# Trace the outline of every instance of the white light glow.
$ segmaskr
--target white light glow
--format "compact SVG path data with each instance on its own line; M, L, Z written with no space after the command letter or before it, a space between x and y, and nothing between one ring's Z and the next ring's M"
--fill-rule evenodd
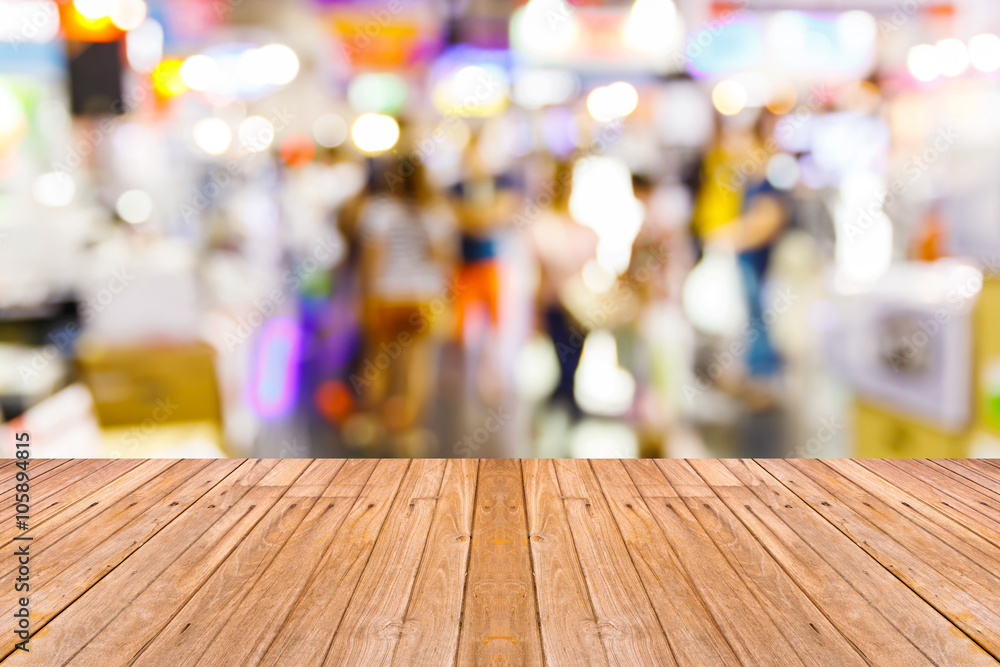
M369 113L361 116L356 120L351 129L351 136L356 146L361 150L368 153L375 153L387 150L393 147L399 139L400 131L398 124L393 117L380 114Z
M86 19L96 20L106 18L110 16L115 10L118 4L118 0L74 0L73 5L77 12Z
M126 50L126 56L130 67L140 73L151 73L162 60L164 37L163 27L154 19L148 18L137 27L129 31L125 36Z
M258 51L259 60L263 68L261 75L264 81L273 85L284 85L294 80L299 71L300 65L298 57L290 47L282 44L272 44L261 47Z
M739 336L748 319L746 301L743 295L742 278L733 253L721 249L709 248L685 280L682 293L684 313L692 324L703 333L729 337Z
M909 51L907 57L907 66L910 73L916 80L926 82L937 78L941 73L940 65L938 59L938 52L933 45L923 44L912 47Z
M956 77L963 73L969 66L969 53L964 43L957 39L950 38L939 41L936 45L935 49L941 73L948 77Z
M530 401L538 401L543 399L555 389L559 378L559 362L555 348L550 338L543 335L537 335L523 346L517 356L514 372L515 383L520 394Z
M144 0L117 0L114 8L110 14L111 21L115 26L124 31L129 31L134 29L141 25L146 18L148 9Z
M578 94L580 86L579 78L572 72L564 70L550 69L536 69L522 72L516 77L512 96L515 103L522 107L529 109L537 109L550 105L563 104L572 100Z
M886 186L881 176L872 172L857 171L848 176L842 185L839 201L834 210L836 230L835 261L839 277L855 284L871 284L885 274L891 264L893 251L893 232L892 223L883 211L882 204L886 195Z
M131 224L136 224L144 222L148 220L153 210L153 203L151 198L146 192L139 190L129 190L120 195L116 202L116 212L121 219Z
M318 117L314 123L313 128L313 134L314 138L318 144L324 147L331 148L338 146L346 139L348 131L347 123L342 117L334 113L327 113Z
M32 191L34 199L43 206L52 207L63 206L71 202L75 194L75 183L69 174L61 172L50 172L39 175L34 181Z
M626 164L619 159L605 156L594 156L579 160L574 164L569 209L574 220L594 230L598 237L597 260L603 270L620 275L627 269L631 256L632 245L638 233L645 215L642 204L634 196L631 180L631 174Z
M3 0L0 4L0 42L27 43L47 43L57 36L60 27L58 6L50 0Z
M516 30L518 41L527 52L539 56L543 56L564 53L576 44L579 34L579 27L572 7L564 0L530 0L525 6L516 12L513 20Z
M587 98L587 109L591 116L596 120L604 122L629 115L634 111L638 104L638 94L636 90L631 84L619 81L610 85L594 89Z
M635 380L627 370L619 366L615 339L610 332L597 330L589 334L585 340L579 364L574 377L574 398L584 411L597 416L620 416L626 413L631 406L635 393Z
M298 56L290 47L280 44L270 44L259 48L248 49L239 56L238 63L238 71L241 78L252 85L271 85L280 86L291 82L297 76L300 66Z
M197 54L186 59L181 66L179 71L181 79L188 88L199 91L209 90L220 78L221 72L219 65L213 58L205 55Z
M636 0L623 27L622 38L626 45L639 52L655 56L666 56L675 45L678 23L677 9L672 0Z
M766 168L766 176L769 183L777 189L782 190L789 190L795 187L799 180L800 176L800 170L797 159L793 156L786 153L778 153L771 157L768 162Z
M712 102L716 109L723 115L735 115L741 112L746 106L748 102L748 94L744 86L738 82L733 80L725 80L716 85L712 93Z
M218 118L205 118L198 121L193 128L193 137L196 144L201 150L210 155L219 155L223 153L229 148L232 138L232 131L226 122Z
M978 71L986 73L993 72L1000 69L1000 37L992 34L981 34L972 38L969 43L969 55L972 66Z
M251 116L242 121L238 129L238 136L240 144L246 149L253 152L261 152L267 149L273 143L275 136L274 128L268 120L260 116Z

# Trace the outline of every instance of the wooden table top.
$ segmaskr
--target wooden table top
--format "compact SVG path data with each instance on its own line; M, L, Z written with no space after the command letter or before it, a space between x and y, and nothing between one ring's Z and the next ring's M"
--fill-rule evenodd
M3 556L2 656L8 664L71 665L548 665L995 665L1000 654L1000 462L943 460L81 460L32 460L30 525L26 534L5 518ZM16 536L31 535L30 652L14 651ZM14 462L0 464L2 506L14 508Z

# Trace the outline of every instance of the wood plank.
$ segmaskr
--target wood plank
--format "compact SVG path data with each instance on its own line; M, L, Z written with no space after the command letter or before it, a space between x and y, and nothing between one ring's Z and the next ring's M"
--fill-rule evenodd
M859 460L855 462L844 462L852 465L845 468L843 464L839 464L842 474L850 474L852 479L859 483L865 481L864 474L873 475L890 487L885 492L888 496L887 502L905 509L912 508L932 522L939 523L946 528L951 528L955 537L967 541L972 545L987 552L987 559L997 557L997 549L1000 545L1000 522L983 514L973 505L969 504L954 492L948 493L921 480L918 472L910 473L884 460ZM865 468L865 473L855 472L854 465ZM893 488L898 489L896 493L891 492ZM945 519L937 519L943 515Z
M242 599L250 590L312 507L317 499L293 495L292 489L299 479L298 474L290 487L273 486L281 495L266 514L161 631L147 644L134 661L135 665L168 664L177 667L196 664L202 653ZM308 460L291 459L295 464L299 464L302 475L316 463Z
M96 459L88 461L89 466L75 470L68 476L71 481L67 484L56 489L46 487L40 494L32 483L32 494L30 528L33 533L47 521L70 505L139 465L141 461L133 460L112 461ZM14 524L4 526L0 534L0 550L11 543L14 536L22 532L17 529Z
M684 460L657 460L657 464L671 483L683 481L683 485L674 485L690 511L701 524L734 569L739 575L803 662L811 664L864 665L862 657L821 611L811 601L706 483L696 484L689 477L700 480L693 468Z
M477 492L463 615L457 657L458 665L474 665L497 662L521 665L543 665L543 660L527 528L520 461L508 459L484 459L479 463Z
M940 482L957 491L964 494L974 494L978 504L989 510L995 515L1000 514L1000 492L994 491L992 478L982 475L973 468L958 464L954 461L942 460L920 460L913 463L919 463L920 474L929 474L932 480L928 482L935 486Z
M465 583L471 542L478 459L450 459L447 463L432 523L403 623L402 633L392 660L393 665L444 665L452 663L457 649Z
M947 466L948 462L923 460L916 461L902 460L903 465L899 467L908 471L915 471L930 484L936 487L940 484L942 490L953 490L967 497L974 497L977 503L994 515L1000 515L1000 495L989 488L979 484L962 475L958 474ZM965 472L966 468L959 465L958 469ZM965 474L970 475L975 473L970 470Z
M58 546L62 550L61 540L73 535L90 521L118 503L125 497L157 479L178 463L174 460L159 459L145 461L69 506L62 512L48 521L39 524L32 532L37 541L34 555L40 555L48 549ZM3 575L13 576L13 569ZM12 543L12 538L5 542L5 546Z
M940 665L960 664L979 665L996 664L990 656L863 549L850 539L753 460L722 460L722 464L784 524L809 545L834 569L841 573L860 594L930 659ZM781 524L769 519L768 524L778 535L782 534ZM760 513L762 521L767 515Z
M28 468L28 472L32 489L37 493L39 488L50 487L57 490L61 481L58 473L62 468L70 469L82 463L82 460L64 459L45 459L41 460L30 460ZM21 471L15 468L9 474L9 484L0 494L0 504L4 505L13 504L17 486L16 473Z
M719 460L692 460L688 463L712 488L714 492L813 603L871 664L929 665L934 664L885 618L805 541L786 525L732 473ZM878 567L877 563L868 562L870 566Z
M791 646L682 500L653 460L624 460L625 467L668 541L683 563L694 586L736 655L745 664L802 664Z
M599 460L594 459L592 466L617 524L621 529L629 553L662 626L665 630L676 661L680 665L738 665L739 661L695 589L691 583L683 566L663 534L620 460L607 459Z
M412 461L374 546L372 552L336 633L324 664L332 666L347 664L385 665L390 663L401 632L413 585L425 546L445 468L444 460L418 459Z
M839 491L838 495L832 492L790 461L773 459L757 461L762 467L888 569L995 657L1000 654L1000 616L989 606L980 601L981 591L974 595L965 588L975 583L961 576L966 558L929 537L911 539L918 530L904 521L892 521L892 525L876 525L866 519L867 509L859 511L857 505L864 506L867 495L859 489L847 490L839 488L835 480L829 483ZM954 557L958 564L940 563L942 554ZM952 581L950 577L954 577L963 583Z
M640 578L589 461L578 459L555 461L556 473L563 496L569 522L609 661L616 664L650 664L667 665L676 664L665 634Z
M179 461L151 483L106 510L101 516L102 520L75 533L61 544L58 554L54 558L46 551L41 558L34 557L32 572L34 584L31 591L31 618L35 627L41 627L97 581L109 572L228 474L236 464L225 460L224 465L210 466L204 461ZM14 637L5 637L0 644L0 654L5 654L14 648ZM8 613L13 614L16 607L12 604Z
M599 633L596 619L568 522L566 512L552 460L526 459L521 461L526 504L526 511L544 657L547 665L607 665L608 661Z
M311 579L261 660L261 665L319 665L324 660L334 636L364 568L409 464L407 460L380 460L351 509Z
M255 461L242 461L238 468L203 496L183 514L168 525L107 575L88 590L44 627L35 627L31 659L44 664L64 664L110 623L192 545L200 540L224 519L224 514L274 465ZM15 653L11 659L13 665L24 661L23 654Z
M303 466L296 460L281 461L265 460L258 463L247 477L248 482L261 471L272 482L283 478L287 486L246 484L243 479L236 479L233 495L243 494L235 502L227 501L228 508L217 522L174 561L89 642L68 664L101 666L107 664L110 655L120 664L130 664L204 584L219 567L246 538L303 470Z
M841 498L844 503L863 513L865 518L920 553L924 560L989 607L1000 611L1000 578L987 568L994 562L989 553L991 546L973 534L969 539L975 538L986 544L985 553L976 549L972 550L952 533L939 524L950 522L949 526L958 531L957 524L939 513L934 512L941 521L932 521L912 509L921 502L911 496L904 494L898 508L891 506L864 486L870 484L872 472L863 469L858 472L855 480L850 480L819 460L803 460L792 462L798 468ZM879 487L881 492L890 495L893 488ZM994 566L1000 572L1000 561ZM874 475L876 480L885 482Z
M848 475L851 482L882 501L883 505L876 505L877 510L891 508L931 535L943 541L990 572L1000 572L1000 554L995 545L977 533L977 528L972 528L942 512L915 496L904 491L875 473L850 461L830 461L826 465L842 475ZM1000 577L996 581L1000 587Z
M305 587L376 465L375 460L356 459L347 461L340 469L340 462L318 460L313 470L327 469L327 474L336 473L328 485L314 484L300 478L286 496L305 493L321 497L250 591L242 599L223 627L209 645L199 662L203 664L257 664L270 645L299 595Z
M974 488L981 492L986 491L995 498L1000 498L1000 470L993 466L987 461L976 459L931 459L924 462L929 465L934 464L943 467L960 475L975 484Z

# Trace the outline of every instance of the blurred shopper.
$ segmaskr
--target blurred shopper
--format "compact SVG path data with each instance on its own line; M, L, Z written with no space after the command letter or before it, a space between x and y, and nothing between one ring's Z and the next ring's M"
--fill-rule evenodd
M474 139L466 151L466 168L462 179L452 189L461 231L460 252L455 281L455 338L467 348L469 368L477 378L476 383L485 402L495 402L503 390L505 372L495 365L498 355L481 353L488 348L498 350L498 337L500 329L502 280L501 243L504 230L509 227L522 197L523 184L514 170L493 174L478 154L477 143Z
M724 133L720 147L716 149L719 161L707 178L704 188L711 188L710 192L703 192L701 204L713 213L705 221L701 231L706 243L719 243L735 251L742 281L749 322L745 359L745 381L742 388L744 397L750 409L765 409L773 406L776 397L774 383L781 369L781 359L773 344L764 312L763 285L773 247L788 223L789 208L784 196L766 178L766 167L775 150L773 135L776 117L764 109L752 129L734 129ZM731 210L734 196L740 202L738 215L727 223L721 223L721 214Z
M423 415L435 383L437 335L445 324L452 297L448 281L454 256L455 223L450 211L442 202L434 200L425 183L422 166L415 161L398 158L371 162L370 199L361 205L358 216L358 235L361 250L362 316L364 335L363 358L356 371L356 390L360 388L365 406L377 412L386 428L397 433L414 427Z
M565 290L570 280L579 275L585 264L596 256L598 236L593 230L574 221L569 214L570 177L571 165L559 162L555 167L555 189L551 208L540 212L538 219L531 224L529 232L539 268L538 306L538 321L552 340L559 362L559 379L551 397L553 402L577 417L581 414L573 396L574 376L580 360L587 329L571 314L565 303Z

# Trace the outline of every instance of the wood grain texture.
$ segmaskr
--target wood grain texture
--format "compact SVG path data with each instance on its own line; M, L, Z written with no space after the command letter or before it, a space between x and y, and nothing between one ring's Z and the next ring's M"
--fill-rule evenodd
M795 652L714 543L711 538L689 510L672 483L668 482L654 461L650 460L624 461L625 466L666 538L684 564L695 587L738 658L745 664L762 663L802 664ZM758 613L748 614L746 609L755 609Z
M32 462L30 653L16 650L12 632L0 633L0 662L13 665L431 665L1000 665L1000 462L988 460L298 460L41 460ZM6 523L0 529L0 590L12 591L19 575L14 554L26 532ZM17 467L0 461L0 496L13 500ZM0 606L10 619L20 603L10 592Z
M425 460L412 461L376 541L368 563L359 581L330 648L325 664L331 666L346 664L385 665L390 663L400 635L413 584L425 545L446 463L441 460Z
M403 460L380 460L345 519L307 586L296 602L261 661L262 665L319 665L323 663L357 584L366 566L373 547L410 462Z
M478 460L462 459L447 462L431 526L403 623L402 632L391 663L399 666L449 664L456 653L471 539L478 465Z
M831 568L836 570L887 620L925 655L937 664L994 664L987 654L968 637L875 559L863 548L844 536L838 529L753 460L727 460L721 462L745 487L755 497L798 537L811 546ZM769 521L776 533L783 530L780 523Z
M544 654L548 665L608 665L606 654L600 638L598 626L569 525L553 461L549 460L524 460L522 464L530 545L534 571Z
M632 562L623 538L588 460L556 461L556 472L567 509L567 513L609 661L614 664L649 664L668 665L675 664L668 642L637 571Z
M520 461L507 459L492 459L479 461L477 495L473 523L473 532L462 622L457 653L457 665L473 665L500 663L523 665L543 665L543 659L526 519Z
M669 640L678 665L730 665L739 664L738 660L692 584L680 561L662 532L621 462L616 460L593 460L592 465L616 522L621 528L629 553Z
M884 567L910 587L974 640L993 655L1000 655L1000 618L996 609L981 602L980 597L993 595L963 574L967 561L947 545L935 540L916 526L897 519L887 512L881 514L889 519L889 525L882 526L865 517L877 501L856 487L845 486L833 477L814 469L815 476L824 480L839 492L835 493L794 464L802 461L761 460L759 464L856 544L863 548Z

